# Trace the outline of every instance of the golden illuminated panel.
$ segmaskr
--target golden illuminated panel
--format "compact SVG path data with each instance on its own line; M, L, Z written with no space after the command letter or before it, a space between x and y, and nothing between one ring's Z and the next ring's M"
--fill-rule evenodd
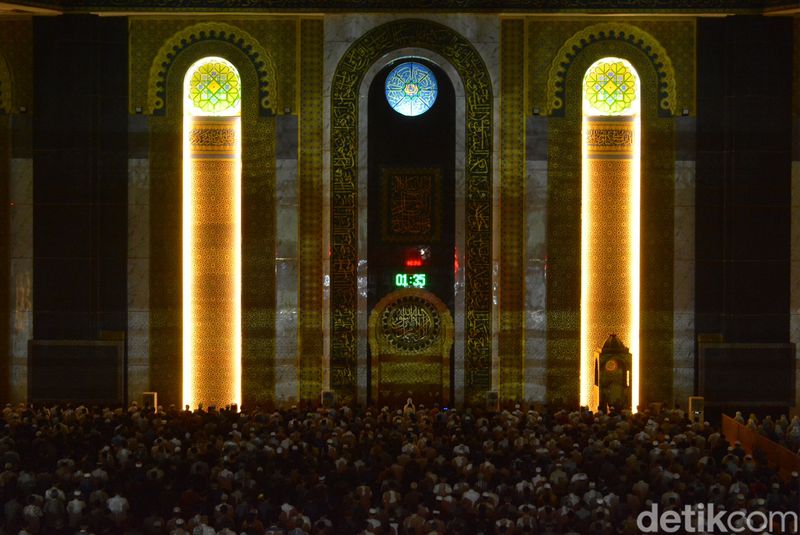
M185 122L183 213L183 270L184 274L183 297L183 403L195 408L198 404L223 406L241 401L241 198L240 117L194 116L186 115Z
M633 409L638 403L639 294L639 228L640 210L639 161L637 132L639 119L635 116L595 117L585 116L583 126L582 243L581 294L581 404L596 408L598 400L592 399L591 378L593 351L601 346L610 334L615 334L630 350L633 356Z
M368 328L371 353L371 385L373 401L382 403L391 402L398 394L402 397L414 392L446 405L450 402L450 349L453 343L453 321L447 306L432 293L419 289L399 289L385 296L374 308L370 314Z
M410 353L416 353L423 352L438 341L441 330L441 320L438 312L432 303L413 297L399 299L389 307L384 309L380 319L384 340L394 349Z
M442 383L442 367L440 363L434 363L418 362L410 361L412 362L392 363L382 363L380 367L380 382L385 383L400 384L419 384L434 385L440 388Z

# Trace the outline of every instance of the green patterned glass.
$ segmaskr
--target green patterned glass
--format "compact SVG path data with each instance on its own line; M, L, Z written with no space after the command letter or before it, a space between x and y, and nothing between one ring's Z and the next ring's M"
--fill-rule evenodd
M600 113L610 115L621 115L632 107L636 99L636 75L626 63L620 60L599 61L591 67L584 78L584 97L590 106Z
M195 110L203 114L218 115L236 111L239 105L241 96L240 90L241 86L240 78L234 66L220 58L208 58L202 62L196 65L189 82L189 97Z

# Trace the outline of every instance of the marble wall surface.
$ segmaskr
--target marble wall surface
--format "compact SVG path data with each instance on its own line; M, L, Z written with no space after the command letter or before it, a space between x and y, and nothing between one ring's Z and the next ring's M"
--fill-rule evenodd
M546 402L547 328L546 306L547 286L546 280L547 270L547 206L548 170L547 117L534 116L527 119L526 128L525 239L525 373L524 396L528 402Z
M674 205L673 305L673 401L683 407L688 405L688 397L694 394L695 368L695 203L696 118L687 116L676 118L676 147Z
M27 367L28 341L33 337L33 158L11 158L9 198L13 205L10 217L11 232L10 255L10 273L11 371L11 402L27 401Z
M674 212L675 216L674 237L674 286L673 290L674 308L673 322L674 354L673 396L675 402L685 408L689 396L693 394L695 369L695 300L694 296L695 278L695 161L684 160L675 162L675 201Z
M366 237L367 209L366 186L367 145L366 128L366 96L369 85L376 72L392 59L410 55L424 56L442 67L453 82L457 100L456 155L456 246L460 252L464 250L464 111L465 107L463 83L451 65L439 55L426 50L402 48L389 54L371 66L361 85L359 111L359 195L358 330L359 337L358 354L358 395L360 401L366 400L367 391L367 326L368 312L366 308L367 264ZM328 228L330 215L328 200L330 188L330 93L332 79L339 61L349 46L366 32L382 24L405 17L388 14L331 15L325 18L325 57L323 81L324 111L323 140L323 184L325 196L325 239L329 240ZM472 43L487 65L494 87L499 87L499 19L494 16L470 15L426 15L415 15L442 24L461 34ZM463 334L464 322L464 286L463 261L456 276L455 287L455 344L454 387L456 404L463 401L464 370L463 362L464 344ZM493 137L495 160L493 164L494 197L497 201L499 136ZM496 278L499 240L497 218L498 206L494 205L494 273ZM325 266L325 278L324 307L329 314L329 267ZM499 90L494 96L494 128L497 133L499 117ZM494 304L493 357L497 357L496 330L496 298ZM324 319L326 358L329 350L329 317Z
M140 402L142 393L150 390L149 342L150 268L150 158L140 157L128 159L128 269L127 276L128 298L127 368L128 380L128 400Z
M298 226L298 202L297 117L290 115L276 117L276 254L276 344L275 398L277 402L291 403L298 399Z

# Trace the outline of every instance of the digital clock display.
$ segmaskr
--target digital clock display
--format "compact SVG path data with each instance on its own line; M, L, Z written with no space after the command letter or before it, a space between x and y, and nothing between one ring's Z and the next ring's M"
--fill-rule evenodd
M409 274L403 273L399 273L395 275L394 283L397 288L424 288L427 284L427 275L424 273L413 273Z

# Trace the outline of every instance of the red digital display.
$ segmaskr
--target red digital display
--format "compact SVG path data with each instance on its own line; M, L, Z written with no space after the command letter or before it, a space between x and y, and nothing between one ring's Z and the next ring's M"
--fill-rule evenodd
M426 249L419 247L405 248L403 263L404 267L409 268L416 268L424 266L426 263Z

